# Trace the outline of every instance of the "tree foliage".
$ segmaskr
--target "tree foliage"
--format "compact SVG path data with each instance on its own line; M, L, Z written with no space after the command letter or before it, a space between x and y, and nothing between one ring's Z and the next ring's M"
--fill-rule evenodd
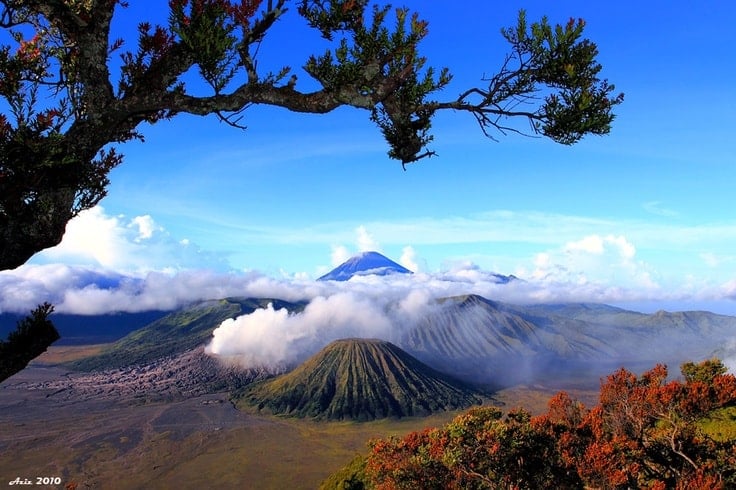
M56 329L48 317L53 311L53 306L46 302L33 310L29 316L18 322L16 330L10 333L6 341L0 341L0 382L21 370L33 359L44 352L50 344L60 338Z
M599 404L589 409L562 392L551 398L546 414L534 417L522 410L511 411L504 418L498 409L491 407L476 408L460 416L444 427L373 442L365 464L366 486L381 489L423 488L472 489L599 488L604 489L646 488L655 489L724 489L736 486L736 444L731 440L718 440L703 430L699 422L715 410L736 405L736 376L727 373L720 360L683 364L683 373L694 371L712 373L701 380L685 374L685 381L667 381L667 367L660 365L638 376L622 368L602 381Z
M431 120L438 111L449 109L474 115L484 133L519 131L510 121L521 118L531 123L529 133L543 135L563 144L572 144L587 134L608 134L615 106L623 100L606 80L600 79L596 45L583 37L583 20L552 26L546 19L529 25L522 11L516 26L501 31L512 47L497 74L451 100L436 100L436 94L452 80L449 70L429 67L419 45L428 33L428 23L406 9L366 0L169 0L168 24L157 25L141 20L136 43L111 38L111 24L117 12L128 5L125 0L0 0L0 98L0 235L0 269L16 268L36 252L59 243L70 218L98 203L105 196L109 172L123 160L115 145L141 136L135 129L143 122L155 123L181 113L211 115L240 128L244 109L261 103L303 113L325 113L343 105L366 110L389 144L389 156L405 164L431 156ZM305 23L324 37L325 51L305 59L303 69L317 84L317 90L301 91L294 71L288 67L265 74L258 66L258 51L274 24L293 8ZM188 86L190 73L198 73L208 92Z

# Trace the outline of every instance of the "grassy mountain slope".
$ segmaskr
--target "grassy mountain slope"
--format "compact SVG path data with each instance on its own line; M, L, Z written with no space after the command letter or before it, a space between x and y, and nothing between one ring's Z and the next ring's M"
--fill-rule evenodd
M481 401L474 390L432 369L389 342L379 340L346 339L333 342L290 373L248 387L236 396L239 406L251 406L263 411L291 416L338 420L348 419L362 421L382 418L427 415L434 412L468 407Z
M192 349L208 342L214 329L227 319L250 313L259 308L263 308L271 302L275 309L286 308L293 312L302 309L304 304L264 298L226 298L228 299L206 301L172 313L133 332L114 343L95 356L70 363L71 368L86 371L101 370L148 363L157 359L178 354Z

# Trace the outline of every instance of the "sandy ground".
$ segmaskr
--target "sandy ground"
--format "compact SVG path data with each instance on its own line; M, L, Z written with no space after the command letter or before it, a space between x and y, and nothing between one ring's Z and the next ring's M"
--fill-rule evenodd
M69 360L76 352L53 349L24 370L0 384L0 488L16 480L31 482L34 488L64 488L68 484L76 484L78 489L97 488L105 490L195 488L314 489L329 475L347 463L358 453L365 453L367 440L444 424L457 414L447 413L424 419L407 419L369 423L322 423L257 415L235 410L225 393L203 393L195 388L204 374L194 355L160 365L90 374L75 373L54 365L60 360ZM56 478L61 483L48 486L36 485L36 478Z
M95 477L104 466L115 466L115 460L122 465L124 459L133 460L149 451L152 442L164 440L175 449L176 443L186 441L194 436L207 437L234 429L262 426L276 423L235 410L224 393L201 395L175 401L144 403L135 394L117 392L114 385L107 385L94 396L75 397L74 379L84 380L84 389L88 388L88 378L56 367L33 365L0 384L0 487L18 478L36 481L36 477L62 477L62 486L72 481L83 482L90 487L111 488L116 485ZM128 488L123 482L119 488Z

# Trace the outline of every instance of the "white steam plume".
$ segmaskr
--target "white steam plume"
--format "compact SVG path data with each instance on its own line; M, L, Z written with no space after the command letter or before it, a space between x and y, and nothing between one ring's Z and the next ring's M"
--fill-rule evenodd
M413 323L414 316L420 312L426 313L428 296L420 293L411 294L405 301L392 309L379 298L360 295L353 292L341 292L328 296L317 296L299 313L289 314L286 309L274 310L272 305L249 314L225 321L214 331L212 339L205 352L236 362L245 367L264 367L277 368L294 364L317 352L331 341L343 338L378 338L391 341L397 339L400 328Z

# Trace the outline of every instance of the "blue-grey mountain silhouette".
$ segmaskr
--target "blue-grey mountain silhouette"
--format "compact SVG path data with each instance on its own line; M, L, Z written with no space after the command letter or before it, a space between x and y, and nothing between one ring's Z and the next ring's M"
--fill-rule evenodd
M367 251L352 257L328 273L317 279L323 281L331 280L338 281L346 281L355 276L372 275L376 275L383 276L396 273L405 274L410 274L413 272L377 252L371 251Z

